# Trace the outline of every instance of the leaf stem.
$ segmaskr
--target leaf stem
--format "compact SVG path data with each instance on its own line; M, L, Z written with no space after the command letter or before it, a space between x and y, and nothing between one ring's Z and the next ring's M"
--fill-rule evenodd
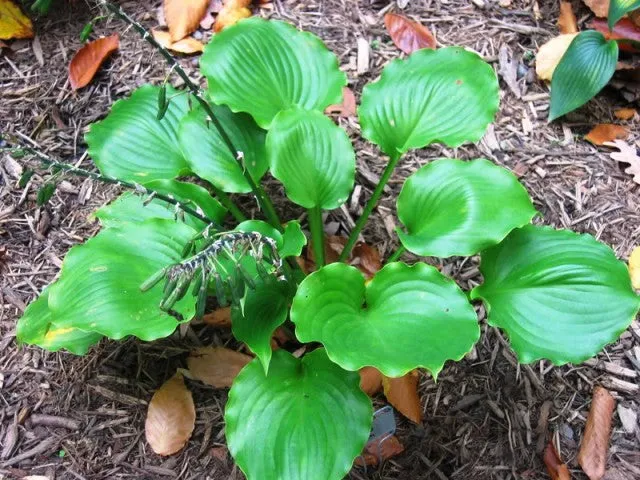
M122 8L106 0L100 2L111 12L116 16L134 28L142 37L146 41L160 53L171 67L181 78L193 96L206 112L210 120L219 133L225 145L240 164L244 176L251 188L268 220L271 225L280 231L282 231L281 223L273 206L270 200L261 186L254 181L249 172L242 163L242 154L234 145L225 129L217 118L210 105L201 94L200 89L189 77L177 61L169 51L158 43L150 32L145 29L141 24L126 14Z
M324 234L322 216L322 212L321 207L318 206L308 209L308 218L312 239L315 262L318 269L325 265L324 240Z
M397 261L407 250L403 245L400 245L393 254L391 254L385 262L386 264Z
M212 185L211 184L211 189L214 194L220 202L231 214L238 222L242 222L248 219L244 214L239 208L233 201L226 192Z
M383 192L384 188L388 182L401 156L399 152L391 156L391 157L383 173L370 198L365 206L362 214L358 219L348 238L347 242L339 258L339 262L344 262L349 256L357 240L359 235L366 223L368 218L372 212Z

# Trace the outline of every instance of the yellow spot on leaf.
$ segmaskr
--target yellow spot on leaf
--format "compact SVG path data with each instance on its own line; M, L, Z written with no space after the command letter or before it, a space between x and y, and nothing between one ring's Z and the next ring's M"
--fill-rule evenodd
M23 38L31 38L34 36L32 23L30 19L23 14L19 7L10 0L0 0L0 39L5 40Z
M90 268L90 271L93 272L103 272L108 270L108 267L106 266L97 266Z
M75 330L75 329L70 327L68 328L61 328L50 330L47 332L44 339L46 343L52 343L59 337L63 335L71 332Z

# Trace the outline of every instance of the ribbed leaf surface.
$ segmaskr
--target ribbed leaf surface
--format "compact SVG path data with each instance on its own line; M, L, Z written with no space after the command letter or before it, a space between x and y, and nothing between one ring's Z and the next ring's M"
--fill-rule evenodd
M640 0L610 0L609 6L608 19L608 25L610 30L613 30L614 25L625 15L630 12L635 10L640 9Z

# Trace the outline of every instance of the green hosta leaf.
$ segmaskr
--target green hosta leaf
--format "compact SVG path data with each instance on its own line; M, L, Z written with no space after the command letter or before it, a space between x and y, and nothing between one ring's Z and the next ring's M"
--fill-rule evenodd
M52 197L55 192L56 188L56 183L46 183L38 190L36 203L39 206L45 205Z
M164 293L162 282L143 294L139 286L153 274L165 266L180 261L183 247L195 235L196 230L184 224L169 220L151 219L139 224L127 223L104 230L84 244L71 249L64 261L60 278L49 290L49 307L52 312L54 325L58 328L75 328L99 333L114 339L119 339L131 334L148 341L170 335L178 324L178 320L158 307ZM189 321L195 312L195 298L187 294L173 309Z
M440 274L434 267L421 263L410 266L398 262L387 264L368 284L359 269L340 263L331 264L311 274L300 284L291 309L291 319L296 325L296 335L301 342L323 342L330 359L347 370L357 370L365 366L374 366L387 376L398 377L417 367L427 368L435 378L447 359L460 360L479 338L480 331L476 315L465 295L453 281Z
M322 110L330 104L339 103L342 97L342 88L347 82L346 75L339 70L336 56L328 50L319 38L309 32L302 32L285 22L254 17L239 22L215 35L206 47L200 62L202 72L208 78L209 92L215 103L227 105L234 111L248 112L262 128L268 128L277 113L295 106L310 110Z
M232 308L232 328L234 336L240 341L245 343L259 359L267 374L272 355L271 338L276 328L284 323L287 317L290 301L294 293L288 282L271 278L266 281L261 281L257 284L255 289L247 289L242 308L238 306Z
M421 148L435 142L455 147L465 142L473 142L480 139L497 112L499 103L499 91L497 78L492 68L476 54L457 47L448 47L436 50L422 49L411 54L408 58L394 60L385 67L379 80L366 86L363 91L361 102L358 112L363 136L380 146L383 152L392 157L414 148Z
M607 41L601 33L596 31L583 31L578 34L571 43L555 70L552 76L549 121L556 119L580 107L596 95L609 81L614 74L618 57L618 44L613 40Z
M287 196L295 203L306 208L320 207L327 210L336 208L345 202L353 187L355 172L355 155L350 140L345 132L320 112L291 109L282 112L275 118L272 127L267 136L267 150L272 174L284 184Z
M199 106L182 119L179 130L179 137L181 148L192 171L225 192L242 193L250 192L251 188L244 176L242 167L223 141L218 131L206 118L206 112ZM213 106L214 112L235 147L241 151L244 157L243 164L257 183L262 178L268 167L264 143L265 132L257 126L249 115L241 113L234 113L224 106Z
M159 88L151 85L144 85L133 92L129 98L117 101L109 114L104 120L94 123L86 137L89 154L103 174L120 179L142 183L157 179L168 179L189 173L189 167L179 146L177 132L180 120L188 112L188 103L185 95L174 96L179 92L169 86L167 93L171 100L167 112L162 120L156 120Z
M608 17L608 25L610 30L613 30L614 25L625 15L630 12L635 10L640 9L640 0L610 0L609 6Z
M438 159L421 168L407 179L397 201L398 217L408 231L397 231L402 243L408 250L418 255L443 257L472 255L483 249L500 242L512 229L527 224L537 214L525 189L511 172L484 159L465 161L450 159Z
M18 321L16 328L16 337L19 342L36 345L50 351L65 349L77 355L85 355L89 348L100 341L102 335L92 332L87 332L74 328L59 328L52 325L52 313L48 306L49 287L42 292L40 296L29 305L22 316Z
M257 358L245 366L233 383L225 410L225 432L230 452L249 480L340 480L348 473L356 456L360 454L368 438L372 422L372 401L359 389L359 375L342 369L330 361L323 349L317 349L299 360L284 350L275 351L267 376Z
M307 240L300 226L299 221L295 220L290 221L284 225L284 231L281 233L271 225L261 220L248 220L239 224L236 228L237 231L246 232L250 232L254 231L271 238L276 241L276 243L280 257L283 258L301 255L303 247L307 244Z
M626 266L616 258L612 250L588 235L581 235L568 231L530 225L513 231L502 243L482 252L481 268L485 281L471 292L471 299L482 299L487 307L489 324L504 329L521 362L527 363L546 358L556 364L579 363L594 355L607 344L615 340L634 318L640 306L640 298L633 292Z

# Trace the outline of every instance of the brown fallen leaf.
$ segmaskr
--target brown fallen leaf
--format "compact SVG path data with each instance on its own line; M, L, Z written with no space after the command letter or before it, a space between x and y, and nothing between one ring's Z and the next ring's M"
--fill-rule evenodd
M419 23L411 20L404 16L391 13L387 13L384 18L385 26L391 38L396 46L405 53L408 54L420 49L425 48L435 49L437 45L436 39L426 27Z
M203 323L204 323L210 326L221 328L226 328L231 327L231 307L223 307L215 310L214 311L204 315L202 319Z
M621 39L633 41L634 43L628 41L624 42L619 42L619 49L623 51L634 52L640 52L640 50L637 46L637 42L640 42L640 27L628 18L621 19L614 27L613 31L609 31L607 20L595 18L590 22L589 27L602 33L607 40L617 40Z
M614 116L619 119L622 120L630 120L636 115L637 111L635 108L621 108L619 109L614 111Z
M552 441L550 441L545 449L543 459L548 472L552 480L570 480L571 476L566 464L562 462Z
M628 16L632 23L638 27L640 27L640 10L635 10L628 13Z
M355 459L354 463L358 466L376 466L390 458L404 452L404 447L395 435L389 437L384 437L379 440L375 440L368 443L361 455Z
M219 32L223 29L236 23L241 19L250 17L252 14L250 9L248 8L251 4L251 0L223 0L223 7L217 15L214 26L214 31Z
M576 33L579 31L578 28L577 20L572 8L572 4L570 2L562 1L560 3L560 12L558 22L558 27L561 34L565 34Z
M377 369L371 366L367 366L359 369L360 379L360 387L363 392L370 396L373 396L382 389L382 376L381 372Z
M628 264L629 266L629 271L632 285L634 289L640 289L640 246L635 247L630 256Z
M349 264L357 268L364 274L367 279L371 279L381 267L382 263L378 249L362 242L358 242L354 247L348 260ZM346 243L347 239L339 236L325 236L325 261L327 264L336 262ZM306 259L301 267L307 272L314 271L316 268L312 242L310 242L306 251Z
M592 11L597 17L607 18L608 14L609 6L609 0L583 0L584 2Z
M200 23L200 28L207 30L211 29L215 21L214 15L220 12L223 6L222 0L210 0L206 11Z
M624 126L613 124L597 124L584 138L586 140L595 145L602 146L607 142L611 142L618 139L625 139L628 137L629 133L628 129Z
M551 81L553 73L562 57L577 34L576 33L561 35L550 40L540 47L536 56L536 72L539 79L544 80Z
M417 389L419 379L417 370L413 370L402 377L396 378L390 378L383 375L382 382L384 393L389 403L407 418L418 425L422 422L422 410Z
M607 390L600 386L596 386L593 393L592 401L577 459L585 474L592 480L601 480L605 473L607 456L608 452L612 421L612 417L615 407L615 400Z
M191 392L187 389L183 376L177 372L173 377L166 381L154 394L149 404L145 426L146 439L155 453L165 456L174 454L184 447L192 434L195 424L195 408Z
M69 78L71 86L75 90L82 88L89 84L104 61L114 52L119 48L119 35L116 33L108 37L104 37L87 43L76 52L69 65Z
M192 351L187 360L189 371L193 378L216 388L225 388L231 386L235 378L242 368L253 359L250 356L239 352L222 347L203 347Z
M4 40L33 38L34 34L31 20L23 14L19 6L10 0L0 0L0 39Z
M191 37L186 37L174 42L172 41L170 32L158 29L155 29L151 31L154 38L163 48L179 53L190 54L199 53L204 50L204 44L198 40Z
M625 169L625 173L629 174L633 176L633 181L640 185L640 157L637 153L636 148L621 140L615 140L612 142L606 142L604 145L618 148L619 152L610 153L610 157L617 162L627 163L631 166Z
M343 98L340 104L329 105L325 110L325 114L336 114L340 117L352 117L356 115L357 106L355 96L352 90L347 87L343 87Z
M196 30L205 14L210 0L164 0L164 11L166 23L169 29L171 41L175 42L184 38Z

